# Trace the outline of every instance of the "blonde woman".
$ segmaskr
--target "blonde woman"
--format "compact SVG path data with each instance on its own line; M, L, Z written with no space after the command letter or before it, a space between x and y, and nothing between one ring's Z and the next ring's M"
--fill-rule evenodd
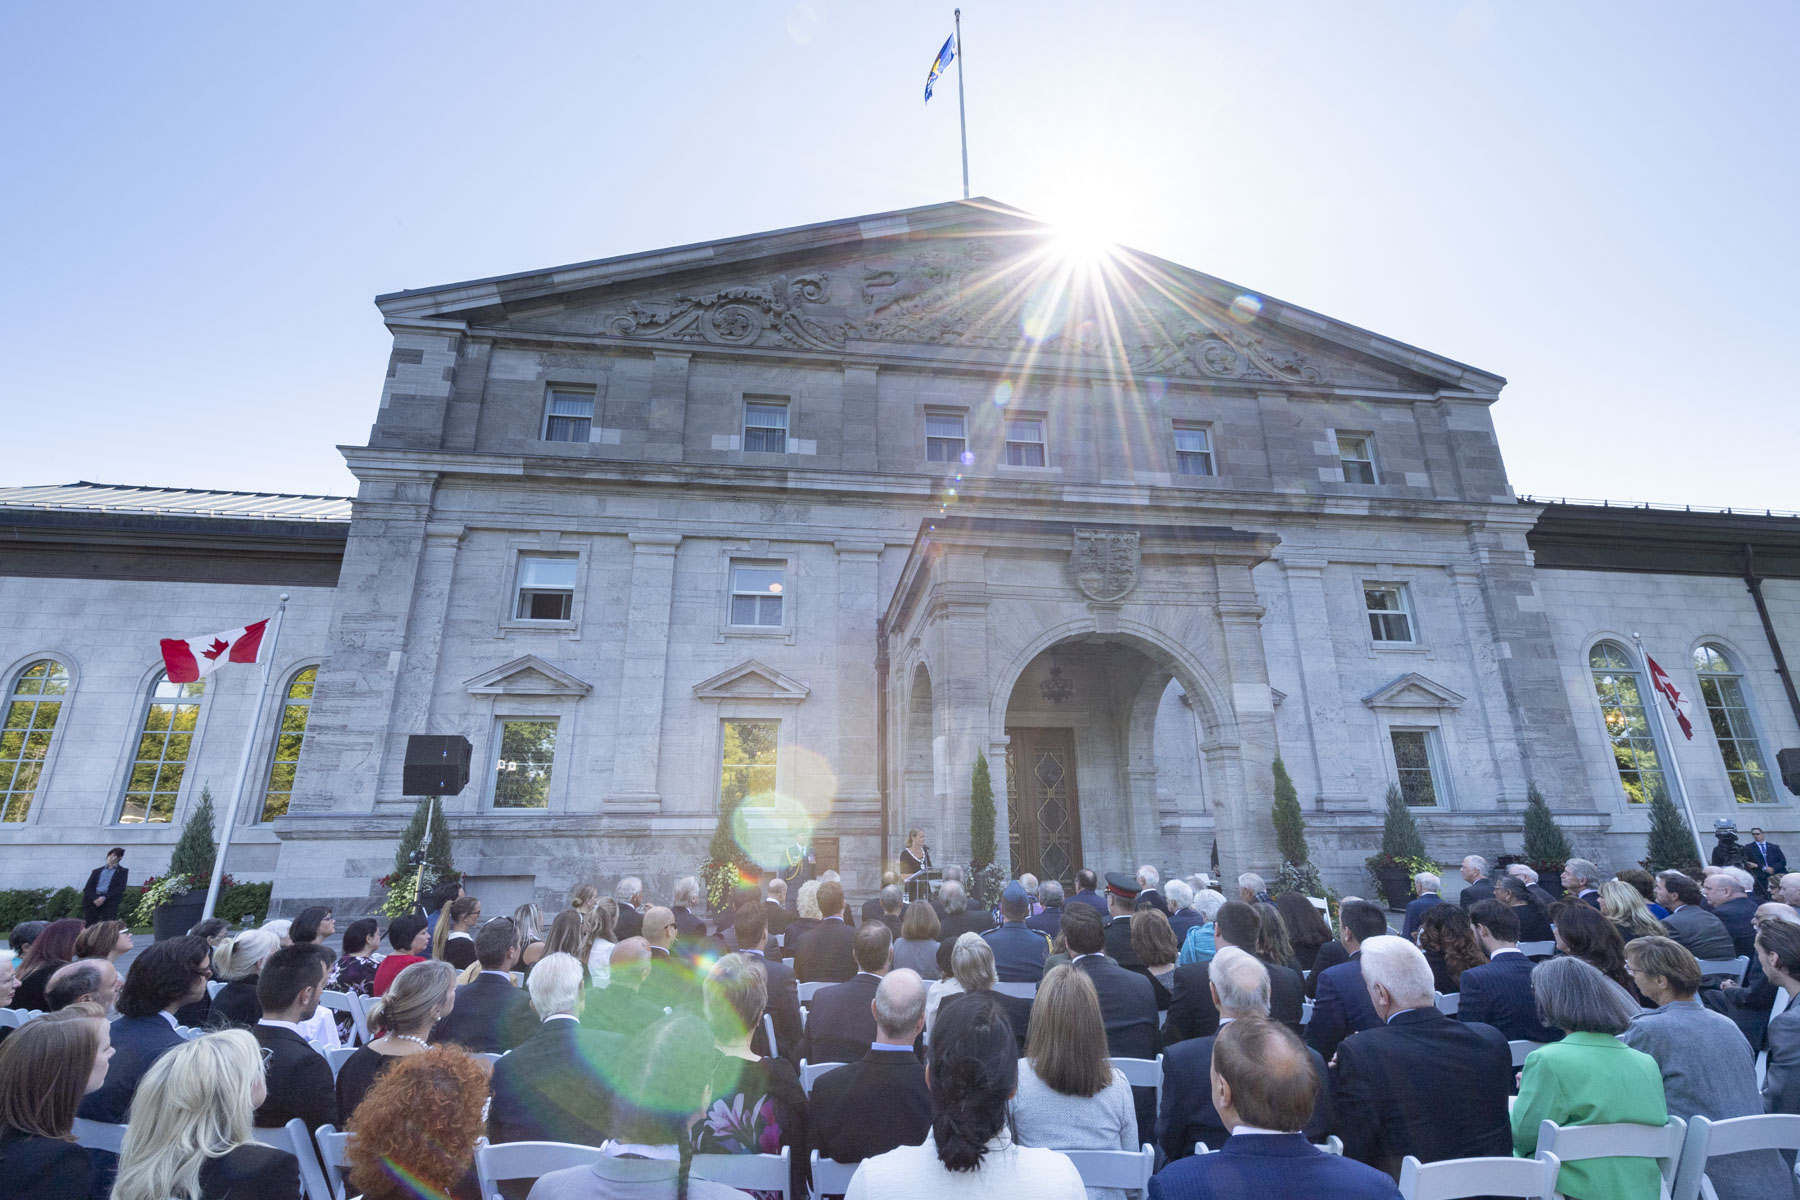
M227 1030L183 1043L164 1054L148 1069L132 1103L112 1200L214 1200L253 1195L260 1200L301 1200L297 1159L291 1154L254 1141L251 1115L267 1095L260 1048L249 1032Z
M1643 936L1668 936L1668 930L1650 911L1641 894L1631 883L1615 878L1600 887L1600 910L1602 915L1617 928L1623 941L1628 943L1635 938Z
M795 897L795 915L788 923L782 937L783 956L792 958L794 948L805 934L818 927L823 919L817 896L821 881L812 880L802 884Z
M262 1018L262 1009L257 997L257 986L263 965L281 946L279 937L266 927L242 932L213 954L213 978L226 984L212 997L211 1020L215 1026L250 1029Z
M568 906L585 917L592 912L599 898L599 890L592 884L585 883L575 887L571 893Z
M612 952L618 940L616 932L618 908L616 900L610 897L599 898L584 918L582 927L583 951L576 957L586 962L591 986L604 988L610 983L610 961Z
M370 1030L384 1029L383 1035L358 1050L345 1061L335 1080L339 1112L347 1123L369 1089L382 1074L400 1060L430 1050L428 1039L437 1021L452 1011L455 1002L456 970L447 962L429 960L411 965L399 973L382 998L369 1011Z
M513 915L514 922L518 929L521 948L520 969L529 969L545 952L543 941L544 921L541 908L535 902L518 906Z

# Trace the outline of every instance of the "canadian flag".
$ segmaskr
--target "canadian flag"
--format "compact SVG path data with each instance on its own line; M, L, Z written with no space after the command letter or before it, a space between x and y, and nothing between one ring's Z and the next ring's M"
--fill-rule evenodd
M254 663L258 661L262 640L268 621L264 619L244 627L211 635L185 639L162 639L160 643L169 681L178 683L193 682L210 674L224 663Z
M1668 675L1653 658L1646 656L1653 688L1662 694L1675 714L1677 723L1688 740L1692 740L1693 735L1692 725L1688 715L1688 704L1681 692L1677 689Z

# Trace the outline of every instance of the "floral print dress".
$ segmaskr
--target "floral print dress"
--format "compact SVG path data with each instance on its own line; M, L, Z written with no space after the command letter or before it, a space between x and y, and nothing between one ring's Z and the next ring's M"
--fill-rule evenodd
M702 1121L694 1126L694 1152L701 1154L778 1154L783 1146L791 1147L791 1161L796 1169L797 1186L803 1184L808 1152L805 1134L805 1094L793 1065L779 1058L764 1057L753 1061L721 1053L710 1075L712 1099ZM778 1192L759 1192L757 1200L778 1200Z
M327 990L338 991L368 997L372 995L372 987L378 967L378 960L373 956L343 955L337 961L326 983ZM352 1045L353 1023L348 1013L338 1013L335 1017L342 1045Z

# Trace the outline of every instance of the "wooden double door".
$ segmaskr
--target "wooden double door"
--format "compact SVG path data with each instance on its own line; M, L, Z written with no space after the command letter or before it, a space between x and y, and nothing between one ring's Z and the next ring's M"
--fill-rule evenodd
M1011 860L1014 875L1029 871L1044 880L1072 881L1074 871L1081 860L1079 809L1073 728L1063 727L1028 727L1008 729L1007 771Z

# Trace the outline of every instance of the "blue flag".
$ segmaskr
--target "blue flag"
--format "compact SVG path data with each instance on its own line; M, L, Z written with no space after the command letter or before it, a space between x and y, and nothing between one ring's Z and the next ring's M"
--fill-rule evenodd
M924 99L927 104L932 97L932 87L955 58L954 34L946 40L932 64L924 90Z

